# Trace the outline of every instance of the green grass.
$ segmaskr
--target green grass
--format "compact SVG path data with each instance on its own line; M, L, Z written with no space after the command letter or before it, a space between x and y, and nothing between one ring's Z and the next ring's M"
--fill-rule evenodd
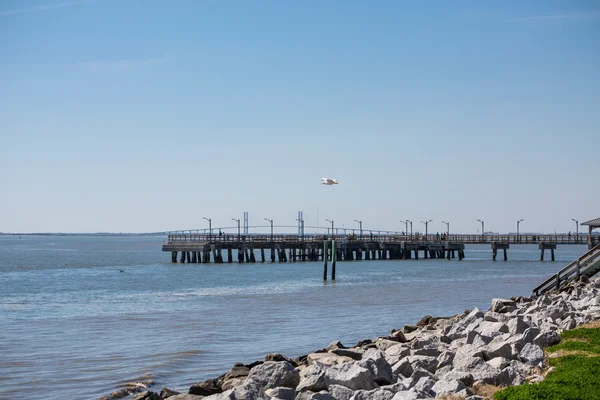
M501 400L600 400L600 329L582 328L563 332L561 343L547 349L547 354L556 352L566 355L548 360L549 364L557 369L547 375L546 379L540 383L534 384L527 384L507 388L496 393L494 399ZM575 354L568 354L571 352L579 352Z

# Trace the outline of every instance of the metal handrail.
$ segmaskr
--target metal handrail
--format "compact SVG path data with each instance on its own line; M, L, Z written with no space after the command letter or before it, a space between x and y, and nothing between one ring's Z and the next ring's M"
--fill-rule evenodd
M229 242L238 240L246 242L279 242L283 241L290 242L316 242L333 239L340 240L344 239L390 243L396 243L400 241L406 241L423 243L448 242L458 242L466 244L488 244L492 242L514 244L537 244L541 242L555 244L587 244L587 237L582 235L482 235L464 235L452 234L448 236L430 234L426 236L418 234L409 235L393 234L374 234L366 233L363 229L363 235L355 234L328 235L322 234L307 234L303 235L291 234L274 234L271 239L271 234L241 234L238 238L238 234L210 234L206 233L190 234L176 234L168 235L168 241L194 241Z
M555 275L551 277L535 288L533 291L537 297L541 293L560 287L561 284L572 280L574 276L578 277L588 269L588 267L593 266L600 258L600 244L585 253L562 269Z

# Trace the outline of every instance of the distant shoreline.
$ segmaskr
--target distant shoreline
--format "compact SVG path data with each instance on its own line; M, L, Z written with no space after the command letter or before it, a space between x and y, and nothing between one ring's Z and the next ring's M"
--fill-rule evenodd
M159 236L168 236L168 233L8 233L0 232L0 236L105 236L109 237L128 236L150 236L154 237Z

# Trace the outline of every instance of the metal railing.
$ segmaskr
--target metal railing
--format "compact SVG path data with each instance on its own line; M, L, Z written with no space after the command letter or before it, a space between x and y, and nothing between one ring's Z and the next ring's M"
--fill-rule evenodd
M600 244L599 244L569 264L555 275L545 281L533 290L533 293L537 296L551 290L558 289L565 284L583 275L590 276L594 274L600 267Z
M324 240L342 240L387 243L396 243L404 241L423 243L431 243L451 241L466 244L488 244L492 242L514 244L537 244L541 242L556 244L579 244L584 245L588 243L588 237L584 235L470 235L462 235L430 234L426 236L419 234L410 235L392 234L365 234L361 235L355 234L330 235L320 234L307 234L303 235L291 234L241 234L241 235L225 233L210 235L206 233L200 234L178 234L168 235L168 242L231 242L242 241L247 243L282 242L320 242ZM600 238L591 237L592 240L600 240Z

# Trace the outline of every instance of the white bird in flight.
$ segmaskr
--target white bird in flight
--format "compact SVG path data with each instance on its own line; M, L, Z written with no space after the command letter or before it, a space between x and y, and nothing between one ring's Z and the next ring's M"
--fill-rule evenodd
M337 179L327 178L326 179L325 177L321 179L321 184L326 185L330 185L339 184L339 182Z

